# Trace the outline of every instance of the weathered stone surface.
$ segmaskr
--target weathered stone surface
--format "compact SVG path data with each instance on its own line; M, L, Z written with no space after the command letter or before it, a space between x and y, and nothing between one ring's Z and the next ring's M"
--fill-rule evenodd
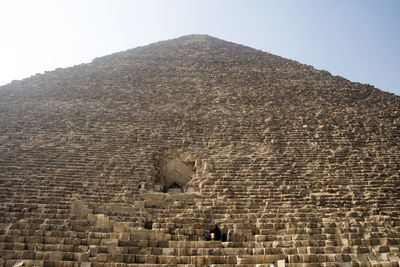
M21 262L26 266L105 266L170 265L200 266L205 265L283 266L397 266L400 259L400 185L399 181L400 143L400 98L369 86L356 83L290 60L207 36L193 35L150 45L96 59L90 63L46 73L0 87L0 266L12 266ZM228 242L205 241L205 233L214 229L217 223L224 234L230 231Z

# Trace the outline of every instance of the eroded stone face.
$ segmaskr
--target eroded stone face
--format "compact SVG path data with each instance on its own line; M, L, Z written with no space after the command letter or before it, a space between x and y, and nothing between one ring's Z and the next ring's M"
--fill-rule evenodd
M185 163L178 159L174 159L170 161L161 169L160 174L163 178L164 176L165 186L168 188L172 186L174 184L176 184L183 188L191 178L194 173L193 169L189 168L189 166L185 164Z
M164 150L159 157L159 173L157 174L156 183L161 184L162 192L186 192L187 190L186 186L196 173L196 159L192 155L176 150ZM191 186L191 192L193 189Z

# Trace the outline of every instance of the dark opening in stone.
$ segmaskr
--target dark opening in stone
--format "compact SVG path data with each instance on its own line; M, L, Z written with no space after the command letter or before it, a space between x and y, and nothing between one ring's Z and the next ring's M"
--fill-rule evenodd
M152 229L153 223L154 222L149 221L151 222L146 222L144 228L147 229Z
M166 192L169 193L169 192L176 193L181 193L183 192L183 188L178 185L177 183L174 183L166 189Z

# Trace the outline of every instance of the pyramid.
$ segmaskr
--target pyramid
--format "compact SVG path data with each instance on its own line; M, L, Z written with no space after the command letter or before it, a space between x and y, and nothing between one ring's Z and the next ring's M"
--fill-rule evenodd
M0 266L44 266L59 267L82 266L272 266L400 266L400 98L365 84L355 83L321 70L264 52L204 35L189 35L97 58L90 63L44 73L0 87ZM206 235L218 225L224 240L206 240Z

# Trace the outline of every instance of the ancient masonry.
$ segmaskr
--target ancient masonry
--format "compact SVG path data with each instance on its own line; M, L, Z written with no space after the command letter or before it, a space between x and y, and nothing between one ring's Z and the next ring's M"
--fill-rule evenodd
M89 63L36 75L0 88L0 266L92 266L271 266L400 266L400 98L367 85L352 82L306 65L240 45L201 35L190 35L98 58ZM229 242L205 241L204 234L217 224L225 233L230 229L232 233Z

